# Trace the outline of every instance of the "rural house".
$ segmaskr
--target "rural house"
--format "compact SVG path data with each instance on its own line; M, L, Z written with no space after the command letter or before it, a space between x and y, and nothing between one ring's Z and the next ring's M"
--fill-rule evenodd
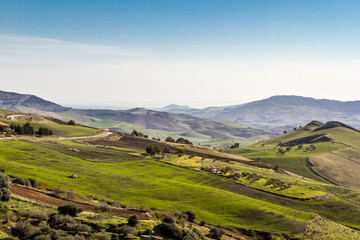
M208 172L217 173L221 173L221 167L211 166L210 165L207 169Z
M0 126L10 127L9 126L9 125L5 123L1 122L0 121Z

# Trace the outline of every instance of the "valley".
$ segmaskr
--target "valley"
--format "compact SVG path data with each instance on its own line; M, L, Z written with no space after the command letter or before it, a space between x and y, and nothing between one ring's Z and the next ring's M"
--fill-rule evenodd
M360 193L357 189L356 177L348 170L348 178L338 179L324 167L323 159L332 160L321 156L334 153L342 156L342 158L357 160L358 131L342 125L324 124L313 122L301 128L274 138L260 142L246 148L222 149L218 151L206 147L166 142L118 133L113 133L103 137L91 138L100 134L99 129L61 124L34 114L31 119L18 118L25 120L30 120L35 129L42 127L53 129L55 135L38 138L16 135L10 138L0 138L0 163L6 174L15 177L36 179L43 194L52 194L65 201L85 202L96 207L98 199L105 199L109 203L117 200L122 205L114 216L127 217L132 213L142 216L136 209L146 209L151 216L159 209L169 213L173 210L196 212L198 221L205 220L209 226L220 226L227 232L226 236L236 236L241 239L260 239L264 236L279 239L308 239L309 229L318 228L324 224L333 229L342 229L338 234L345 239L349 231L355 236L360 228L360 206L358 202ZM163 151L171 151L158 156L147 155L145 148L150 145L157 146ZM1 122L25 124L25 122L6 119L6 115L13 113L4 111ZM17 188L14 196L30 198L25 189ZM310 143L302 141L313 141L315 134L329 136L318 142ZM291 149L283 153L278 152L280 148L285 149L288 144L293 145ZM317 233L324 239L330 233L325 230ZM179 148L184 150L181 155L170 153ZM209 234L210 228L203 229L203 236ZM116 234L105 228L109 236ZM151 217L155 222L162 219ZM314 166L309 166L308 157ZM129 207L136 210L128 213ZM39 201L40 205L50 203ZM68 177L76 175L76 179ZM255 231L252 236L249 231ZM345 168L352 166L341 165Z

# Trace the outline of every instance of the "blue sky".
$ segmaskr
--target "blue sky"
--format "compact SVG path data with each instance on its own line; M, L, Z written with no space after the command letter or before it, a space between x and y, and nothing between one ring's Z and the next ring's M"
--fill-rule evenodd
M286 94L343 100L358 100L360 53L359 45L360 39L360 1L323 0L315 1L236 0L178 1L168 0L130 1L31 1L1 0L0 5L0 76L3 80L18 82L13 86L6 86L3 90L36 94L44 98L62 103L97 104L120 106L158 106L175 103L201 107L216 105L237 104L281 94ZM99 93L99 83L103 90Z

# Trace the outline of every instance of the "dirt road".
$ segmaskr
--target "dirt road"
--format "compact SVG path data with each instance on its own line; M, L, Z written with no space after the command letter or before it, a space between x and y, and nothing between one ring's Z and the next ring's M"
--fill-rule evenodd
M89 136L77 137L68 137L70 138L60 137L57 139L61 140L70 140L85 139L100 138L107 137L113 134L112 132L106 132L102 133L98 135Z
M84 210L89 211L95 212L95 205L83 202L78 202L57 198L49 195L41 190L33 189L16 185L11 185L10 190L12 195L21 198L28 200L34 201L40 203L55 206L59 206L71 202L81 206ZM130 210L122 208L111 208L110 214L122 217L128 217L135 214L141 219L147 219L149 218L146 212L143 212L135 210Z

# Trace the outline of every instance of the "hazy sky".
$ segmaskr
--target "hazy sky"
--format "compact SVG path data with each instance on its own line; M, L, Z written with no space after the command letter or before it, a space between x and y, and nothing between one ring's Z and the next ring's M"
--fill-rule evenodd
M343 100L359 100L360 76L360 1L342 0L217 0L170 0L84 1L70 0L54 1L0 0L0 68L1 90L35 94L43 98L63 104L67 103L97 105L158 107L172 103L189 105L195 107L237 104L269 97L273 95L300 95L310 97Z

